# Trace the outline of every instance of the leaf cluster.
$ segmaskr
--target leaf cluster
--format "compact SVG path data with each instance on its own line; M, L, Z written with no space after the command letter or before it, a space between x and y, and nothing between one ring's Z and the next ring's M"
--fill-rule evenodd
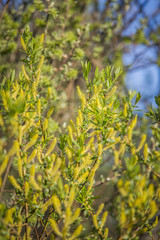
M105 155L110 154L113 164L113 177L111 181L117 190L116 195L110 204L117 221L118 235L120 239L138 239L142 233L148 232L152 234L151 230L156 226L157 220L151 223L150 219L155 215L159 206L159 163L160 155L156 138L153 134L154 144L152 151L146 142L147 134L142 134L138 143L134 138L137 125L137 117L133 113L134 108L140 97L138 93L134 106L131 99L136 95L130 92L128 96L117 99L117 82L121 73L120 69L109 66L102 70L96 69L93 79L89 74L92 65L88 62L82 63L83 73L86 83L86 94L77 86L77 92L79 99L79 106L76 110L76 119L69 122L66 132L59 133L50 131L49 121L55 109L47 102L51 101L50 89L41 91L41 81L43 81L42 68L44 62L43 49L44 35L34 37L27 28L21 38L21 44L25 55L25 59L18 77L16 77L15 70L11 71L10 78L6 77L1 85L0 98L1 109L0 116L1 135L0 142L0 183L1 187L0 194L1 201L0 208L0 218L1 238L6 239L76 239L109 239L109 228L106 223L107 217L111 213L108 205L103 203L103 199L99 198L101 202L98 208L94 206L97 196L95 190L97 184L96 179L96 173L103 164ZM91 229L86 227L86 222L91 225ZM154 131L158 131L155 125ZM11 190L11 197L8 196Z

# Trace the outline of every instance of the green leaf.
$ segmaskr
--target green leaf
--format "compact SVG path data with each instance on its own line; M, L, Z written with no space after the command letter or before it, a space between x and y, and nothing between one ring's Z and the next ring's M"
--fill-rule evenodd
M12 70L10 77L11 83L14 81L15 77L15 70L16 69Z
M155 96L155 100L156 104L160 107L160 94L157 98L157 96Z
M140 92L138 92L136 97L135 104L136 105L141 98L141 96Z

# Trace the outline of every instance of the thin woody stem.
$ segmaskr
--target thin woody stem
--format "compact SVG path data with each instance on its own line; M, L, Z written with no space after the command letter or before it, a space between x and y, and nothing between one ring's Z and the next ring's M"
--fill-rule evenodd
M28 240L28 206L27 202L25 206L26 216L26 224L25 228L26 240Z

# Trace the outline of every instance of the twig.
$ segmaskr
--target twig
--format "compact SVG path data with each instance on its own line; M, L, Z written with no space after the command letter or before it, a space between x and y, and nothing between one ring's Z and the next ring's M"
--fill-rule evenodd
M37 239L40 240L36 227L33 225L34 228L37 236Z
M27 202L25 206L26 216L26 229L25 227L26 240L28 240L28 206Z
M41 236L42 237L45 230L46 234L45 236L48 236L48 234L46 230L46 226L48 222L48 220L50 216L54 211L53 209L52 209L49 214L44 225L43 224L43 229L40 235L40 238L39 239L41 240Z
M23 223L25 224L18 224L14 225L8 224L9 227L22 227L27 225L27 223Z
M154 173L152 174L154 174L158 177L160 178L160 174L159 174L156 172L149 166L145 163L144 163L147 168L152 172Z
M115 176L111 178L109 177L107 177L106 180L95 185L94 186L94 187L98 187L104 184L105 183L112 181L113 181L117 178Z
M4 15L7 10L10 0L7 0L7 1L4 8L0 17L0 21L1 21Z
M4 192L10 193L9 192L13 193L14 191L15 190L3 189L3 193Z
M45 224L43 222L41 218L40 217L41 224L42 222L43 229L40 235L40 239L39 237L40 240L43 235L44 231L45 231L47 237L48 235L48 234L46 230L46 225L48 221L48 217ZM50 215L49 214L49 216L50 216Z

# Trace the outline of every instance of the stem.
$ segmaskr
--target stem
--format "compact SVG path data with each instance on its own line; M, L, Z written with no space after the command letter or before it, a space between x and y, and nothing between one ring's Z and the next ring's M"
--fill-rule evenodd
M28 240L28 206L27 202L25 206L26 216L26 224L25 228L26 240Z
M7 1L4 8L0 17L0 21L1 21L4 15L7 10L10 0L7 0Z
M107 177L104 182L96 183L98 184L94 185L94 189L96 187L98 187L106 183L116 180L116 176L112 176L114 177L109 178L111 177Z
M156 172L146 163L143 164L148 168L146 169L148 169L159 178L160 178L160 175Z
M46 226L48 222L50 216L54 211L55 210L51 210L46 220L45 224L43 224L43 229L40 235L39 239L41 240L41 239L45 230L46 234L45 236L48 236L46 229ZM41 221L42 223L42 220Z
M40 240L36 227L33 225L34 228L37 236L37 239Z

